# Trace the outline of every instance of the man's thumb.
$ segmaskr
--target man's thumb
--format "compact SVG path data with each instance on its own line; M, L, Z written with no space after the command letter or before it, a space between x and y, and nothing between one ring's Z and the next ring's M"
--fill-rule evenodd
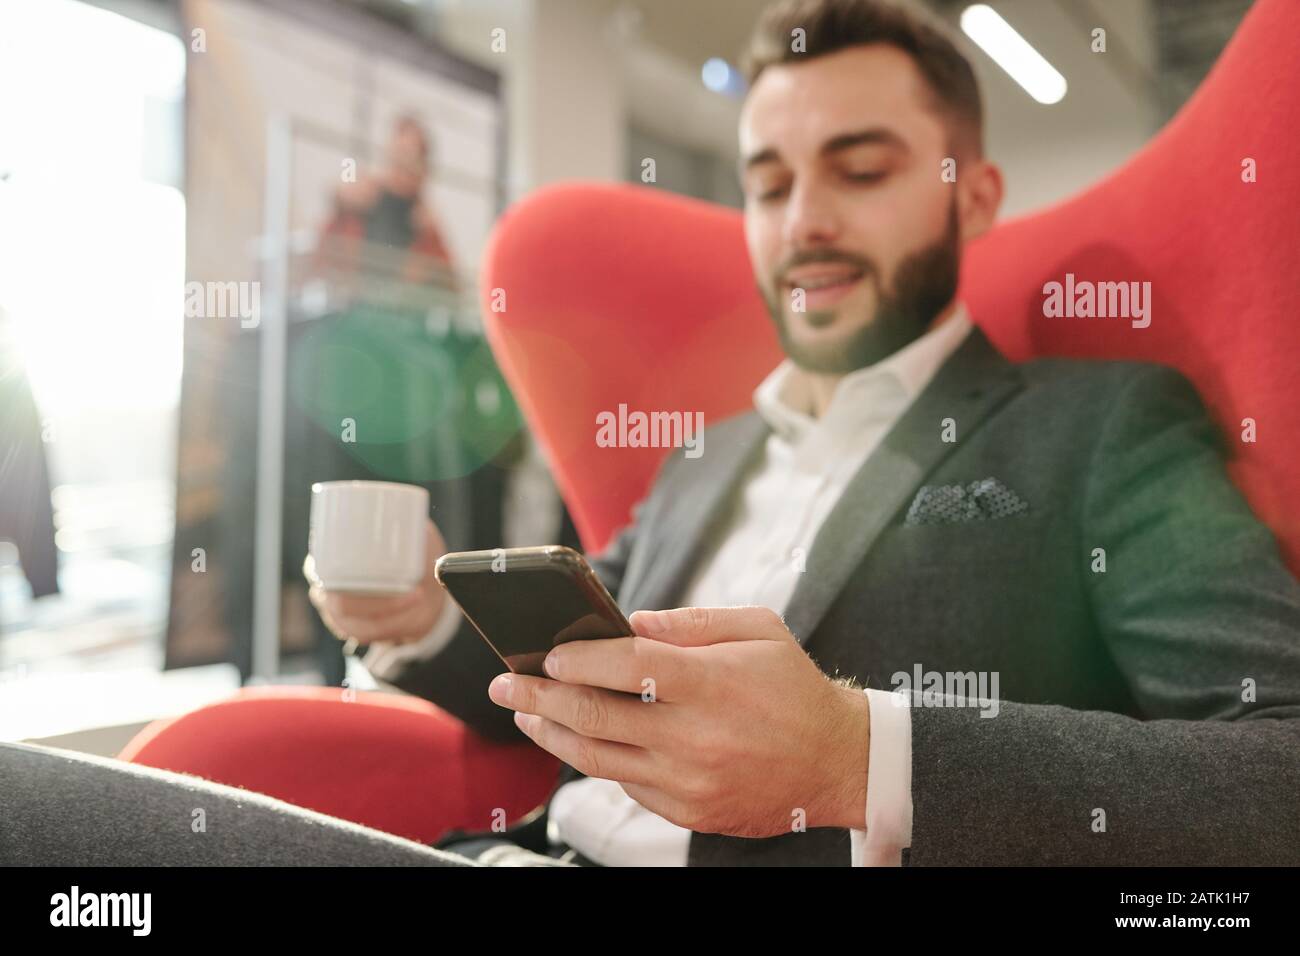
M687 607L656 611L636 611L629 620L637 635L681 646L701 646L731 641L791 639L779 616L772 609L756 606L732 607Z

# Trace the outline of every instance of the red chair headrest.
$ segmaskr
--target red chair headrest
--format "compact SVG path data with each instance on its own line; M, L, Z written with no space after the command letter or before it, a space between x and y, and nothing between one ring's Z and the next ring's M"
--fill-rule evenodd
M1293 395L1300 357L1300 324L1292 315L1300 296L1300 163L1300 57L1294 56L1294 38L1300 35L1300 2L1259 0L1198 92L1160 134L1124 167L1070 201L997 227L967 250L961 293L978 325L1013 360L1045 355L1144 359L1178 367L1195 382L1228 438L1231 473L1263 520L1279 534L1292 570L1300 568L1300 403ZM512 207L498 223L485 258L483 298L489 338L528 420L541 440L586 546L598 550L628 518L631 505L644 494L666 449L598 448L595 416L604 410L701 411L709 422L750 407L752 389L782 357L769 319L756 291L737 212L642 187L570 183L542 190ZM1125 319L1048 318L1044 314L1044 285L1070 275L1078 282L1150 282L1151 324L1138 329ZM1256 443L1239 441L1245 417L1256 421Z

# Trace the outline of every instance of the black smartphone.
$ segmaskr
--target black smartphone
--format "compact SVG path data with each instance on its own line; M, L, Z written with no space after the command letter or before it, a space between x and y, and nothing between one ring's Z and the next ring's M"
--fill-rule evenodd
M632 636L634 631L610 595L580 553L561 545L446 553L435 564L435 578L449 592L481 636L513 672L544 677L542 662L553 647L567 641Z

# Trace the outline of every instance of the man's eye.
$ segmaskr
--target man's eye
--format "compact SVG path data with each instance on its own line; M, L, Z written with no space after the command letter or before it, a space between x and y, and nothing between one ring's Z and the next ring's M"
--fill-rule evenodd
M778 185L769 187L761 188L757 191L757 198L761 201L770 201L781 197L787 190L786 185Z
M843 177L851 182L878 182L889 175L889 169L845 169Z

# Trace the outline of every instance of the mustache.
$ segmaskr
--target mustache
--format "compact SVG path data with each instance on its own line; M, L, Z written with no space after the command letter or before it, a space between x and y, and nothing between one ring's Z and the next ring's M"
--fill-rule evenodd
M878 273L872 261L861 256L845 251L833 249L814 249L794 253L779 265L774 271L774 286L778 287L787 283L787 276L789 271L800 266L818 263L832 263L849 265L862 272L865 276Z

